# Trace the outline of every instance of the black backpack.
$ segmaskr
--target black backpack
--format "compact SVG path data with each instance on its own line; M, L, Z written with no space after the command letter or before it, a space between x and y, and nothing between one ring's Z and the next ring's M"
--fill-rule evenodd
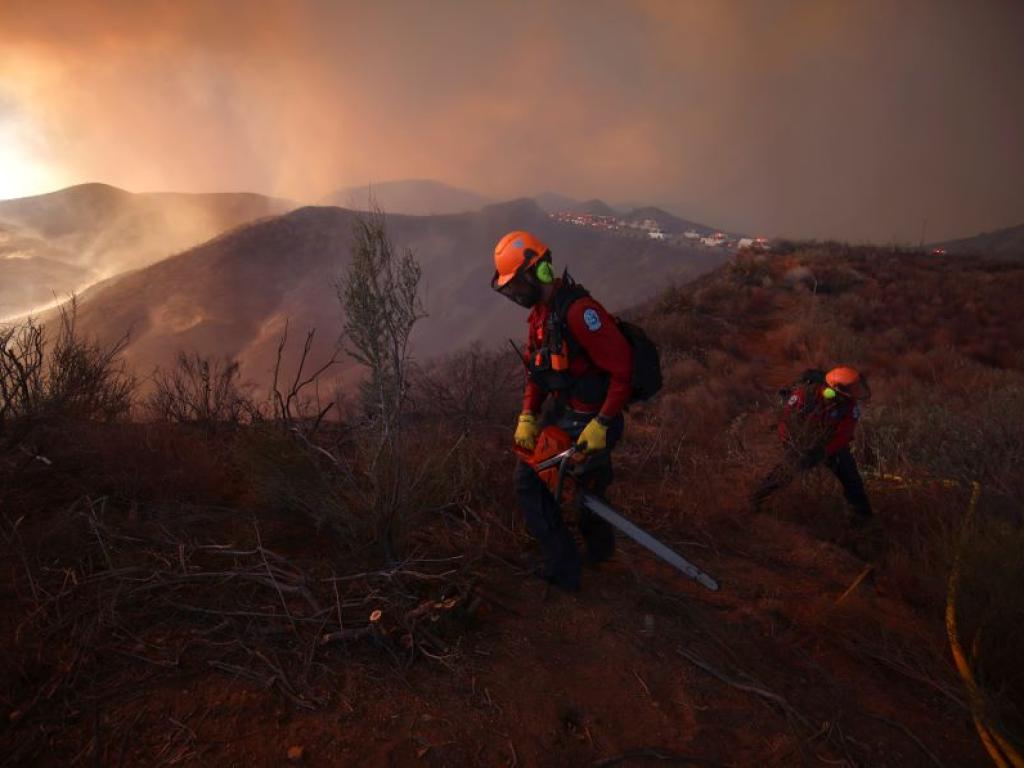
M633 347L633 391L630 402L647 401L659 392L663 385L663 381L658 348L641 327L631 322L616 318L619 329Z

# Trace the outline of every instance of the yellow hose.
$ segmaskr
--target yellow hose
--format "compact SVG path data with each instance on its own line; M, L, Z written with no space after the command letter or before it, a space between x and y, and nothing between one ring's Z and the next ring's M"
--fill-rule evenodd
M1024 759L1016 749L992 726L985 721L984 711L985 707L983 696L978 687L959 640L956 622L956 601L958 593L962 549L966 532L974 516L980 494L980 484L975 481L972 485L972 492L967 513L961 529L960 542L954 560L948 583L945 617L946 628L953 658L958 671L965 683L974 723L984 747L998 768L1024 768Z

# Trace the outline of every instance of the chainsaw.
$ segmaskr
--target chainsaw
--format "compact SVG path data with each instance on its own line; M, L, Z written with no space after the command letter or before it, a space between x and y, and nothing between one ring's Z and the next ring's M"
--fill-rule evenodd
M570 436L557 426L547 426L539 434L532 452L517 446L516 452L524 462L530 465L551 492L560 506L564 499L572 499L678 570L686 576L712 591L717 591L719 586L716 580L654 537L624 517L595 494L589 492L577 478L585 468L585 454L579 450Z

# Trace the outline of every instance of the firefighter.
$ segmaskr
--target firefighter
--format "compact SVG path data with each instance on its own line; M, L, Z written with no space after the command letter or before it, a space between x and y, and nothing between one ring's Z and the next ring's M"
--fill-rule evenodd
M622 412L632 393L632 347L610 314L565 272L556 279L548 246L526 231L513 231L501 238L494 251L495 270L490 287L529 310L527 342L523 356L527 372L523 403L514 435L515 445L531 451L543 426L554 423L566 432L588 456L580 480L593 492L603 494L613 480L610 452L622 435L624 423ZM574 539L551 492L526 462L518 461L514 475L515 494L529 532L539 542L543 563L537 573L550 583L571 592L580 588L582 560ZM616 547L613 527L587 509L580 510L579 529L584 541L586 561L593 566L611 557Z
M751 498L755 511L772 494L792 481L796 475L822 464L828 467L841 483L845 498L851 510L854 526L862 527L873 519L872 509L850 446L861 414L861 403L870 398L870 391L864 379L853 367L842 366L834 368L827 373L813 369L805 371L795 387L779 391L786 403L777 429L785 447L785 457L762 481Z

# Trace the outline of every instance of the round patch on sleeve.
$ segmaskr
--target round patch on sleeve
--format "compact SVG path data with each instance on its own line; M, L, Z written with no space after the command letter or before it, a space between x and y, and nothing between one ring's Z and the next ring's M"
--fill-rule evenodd
M601 321L598 312L592 308L587 308L583 314L583 319L586 326L591 332L597 332L601 327Z

